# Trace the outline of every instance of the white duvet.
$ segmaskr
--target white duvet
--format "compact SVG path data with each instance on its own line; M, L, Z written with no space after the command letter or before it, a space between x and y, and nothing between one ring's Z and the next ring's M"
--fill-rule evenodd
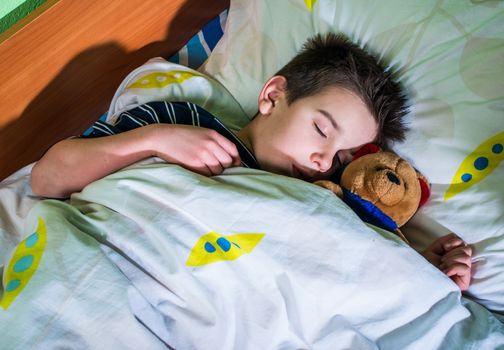
M221 176L206 178L173 165L155 164L129 168L90 185L80 194L73 195L69 204L47 200L37 205L29 216L28 232L33 232L41 219L46 223L48 245L52 235L62 231L69 236L86 236L96 238L121 277L127 279L127 302L132 313L140 322L166 344L177 349L336 349L351 348L376 349L492 348L504 342L504 326L483 307L463 299L455 284L394 236L384 231L381 235L361 222L353 212L330 192L302 181L260 171L240 168L229 169ZM1 322L28 322L13 313ZM46 292L52 290L39 281L33 287ZM89 308L99 309L105 306L89 304ZM89 251L87 239L80 238ZM78 255L78 250L66 254Z

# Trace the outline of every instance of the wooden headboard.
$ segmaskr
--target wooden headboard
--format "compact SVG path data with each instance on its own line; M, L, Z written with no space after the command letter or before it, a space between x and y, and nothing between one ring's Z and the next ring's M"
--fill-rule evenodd
M80 0L50 1L52 5L13 34L4 33L0 48L0 180L22 167L40 158L51 145L64 138L81 133L107 109L114 92L123 78L133 69L154 56L168 57L179 49L207 22L229 6L229 0Z

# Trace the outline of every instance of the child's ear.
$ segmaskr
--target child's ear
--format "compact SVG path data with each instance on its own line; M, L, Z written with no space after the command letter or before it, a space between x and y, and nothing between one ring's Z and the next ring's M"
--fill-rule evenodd
M285 96L287 83L286 78L282 76L272 76L264 85L259 95L258 108L259 106L259 114L266 115L270 114L273 109L276 105L279 99Z

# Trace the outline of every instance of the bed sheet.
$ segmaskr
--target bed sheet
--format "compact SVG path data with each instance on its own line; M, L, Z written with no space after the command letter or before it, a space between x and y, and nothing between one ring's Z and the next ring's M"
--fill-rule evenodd
M407 120L411 128L404 143L395 145L393 149L426 175L432 186L431 198L403 231L415 248L422 249L435 238L454 231L474 247L472 284L467 295L497 313L504 315L504 189L501 182L504 177L504 64L504 1L461 1L439 0L416 1L390 0L371 2L366 0L268 1L232 0L225 34L200 71L210 74L230 91L251 119L257 111L257 97L263 84L294 56L306 39L318 33L343 32L354 41L377 55L385 66L397 75L412 104Z

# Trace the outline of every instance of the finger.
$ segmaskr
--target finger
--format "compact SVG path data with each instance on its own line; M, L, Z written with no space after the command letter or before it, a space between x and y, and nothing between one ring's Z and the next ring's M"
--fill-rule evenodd
M469 267L471 267L472 263L472 257L464 254L459 254L461 255L456 255L442 261L441 264L447 266L447 267L457 263L462 263L468 266Z
M205 176L211 176L212 174L211 170L207 167L206 163L211 157L210 152L204 149L195 154L187 155L184 162L178 162L178 164L189 170Z
M456 256L463 255L465 256L472 257L472 249L471 247L466 245L467 246L462 246L455 248L443 255L442 259L443 261L451 258Z
M459 263L456 263L452 265L444 269L443 268L443 273L450 277L455 276L455 275L462 276L466 274L470 274L470 269L467 265Z
M448 259L442 260L440 267L442 270L455 264L463 264L467 266L469 268L471 267L472 263L471 257L464 254L454 256Z
M430 251L438 255L441 255L445 253L444 247L443 247L445 243L457 237L453 232L449 234L441 237L435 240L427 249L427 251Z
M205 164L201 163L201 164L197 166L191 165L183 165L183 167L189 170L202 175L207 176L211 176L212 174L210 170Z
M457 284L457 285L461 291L464 291L468 289L470 284L471 277L470 274L466 274L468 275L460 276L457 275L450 278Z
M217 133L217 135L214 135L214 138L221 147L225 150L227 154L229 154L232 159L232 165L239 166L241 163L241 161L238 150L235 144L224 136Z
M455 248L466 245L465 241L464 241L460 238L456 236L451 239L447 241L443 244L443 249L447 252L448 252Z
M222 173L224 169L223 167L217 159L217 158L213 157L215 158L209 162L206 163L207 168L210 170L212 176L218 175Z
M233 164L233 160L230 154L223 148L218 144L214 144L211 151L213 152L214 156L221 165L223 169L231 167Z
M208 141L205 148L199 151L198 156L199 158L198 163L200 163L207 167L211 175L217 175L223 172L223 168L219 161L215 155L215 148L218 147L213 141Z

